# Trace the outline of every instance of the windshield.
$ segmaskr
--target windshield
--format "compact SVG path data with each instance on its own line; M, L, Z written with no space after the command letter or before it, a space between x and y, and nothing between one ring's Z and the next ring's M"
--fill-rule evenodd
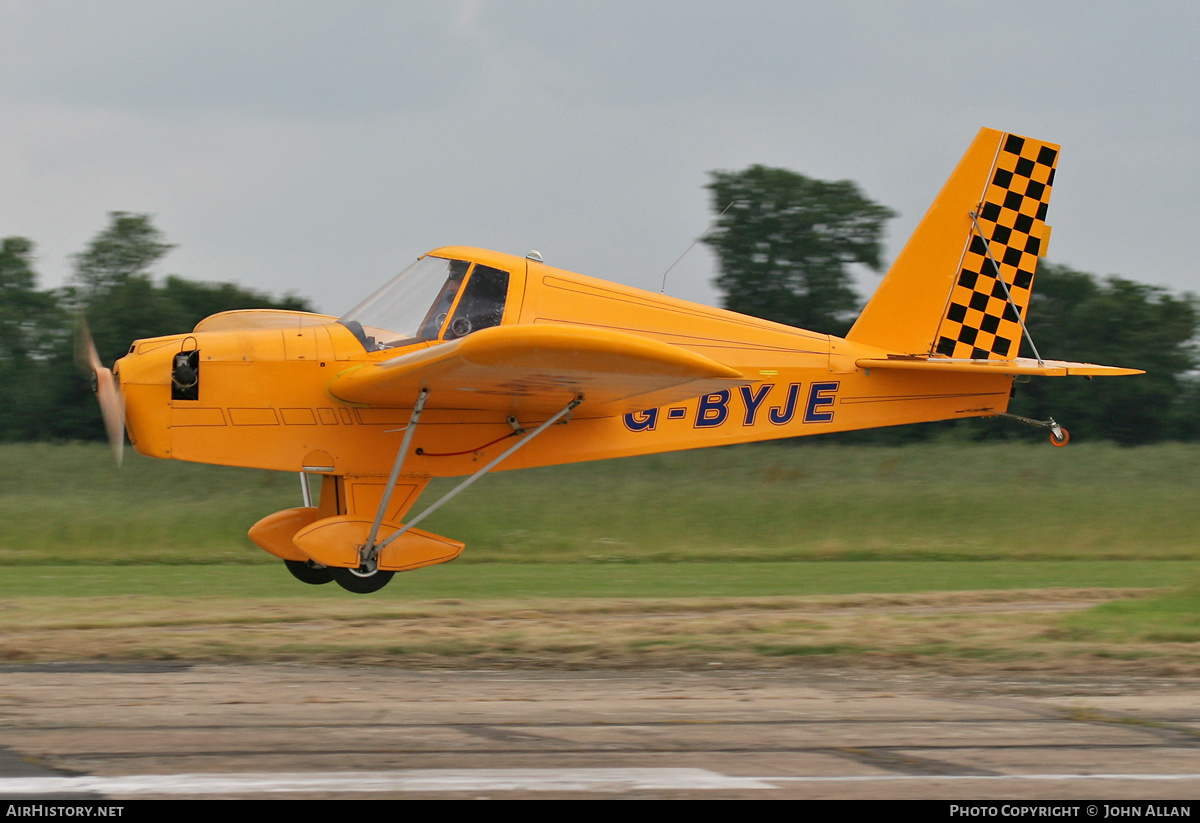
M468 262L426 256L417 261L345 315L338 321L355 333L368 351L376 351L436 338L449 313L469 266Z

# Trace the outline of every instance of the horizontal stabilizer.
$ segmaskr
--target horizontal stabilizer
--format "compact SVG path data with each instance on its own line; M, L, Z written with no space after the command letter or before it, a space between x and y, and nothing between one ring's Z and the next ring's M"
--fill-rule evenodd
M555 412L576 396L584 396L586 411L616 414L656 407L751 382L737 370L703 356L670 344L622 332L571 325L508 325L484 329L460 339L401 355L379 363L353 367L333 378L329 393L344 401L379 407L410 407L422 387L430 389L429 408L543 412Z
M1142 370L1075 362L1052 360L1039 361L1029 358L1018 358L1011 360L956 359L933 357L905 357L893 356L886 358L861 358L855 361L858 368L873 369L921 370L931 372L1018 375L1063 376L1113 376L1143 374Z

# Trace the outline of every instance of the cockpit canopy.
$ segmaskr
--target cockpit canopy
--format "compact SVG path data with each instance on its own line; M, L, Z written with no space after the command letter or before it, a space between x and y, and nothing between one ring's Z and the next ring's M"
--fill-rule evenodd
M479 329L499 325L503 316L510 273L479 263L472 264L468 261L424 256L338 320L356 335L368 351L385 350L424 341L457 339Z

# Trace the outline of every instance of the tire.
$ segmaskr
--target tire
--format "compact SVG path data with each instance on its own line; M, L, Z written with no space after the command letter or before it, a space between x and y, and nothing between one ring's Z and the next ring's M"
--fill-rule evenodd
M1070 433L1064 428L1060 427L1061 438L1055 436L1053 431L1050 436L1050 441L1053 446L1058 447L1064 447L1070 442Z
M304 561L284 560L285 566L294 577L304 583L312 585L321 585L332 582L333 578L328 567L323 566L312 561Z
M364 594L376 592L386 586L393 576L395 572L377 570L369 574L364 574L357 569L331 567L329 570L334 581L344 589L351 592Z

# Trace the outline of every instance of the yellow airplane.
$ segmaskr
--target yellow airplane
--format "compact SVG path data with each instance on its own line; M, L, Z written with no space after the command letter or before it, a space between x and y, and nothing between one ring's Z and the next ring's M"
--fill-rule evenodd
M270 310L227 311L202 320L191 333L136 341L110 372L87 345L96 388L114 448L120 449L123 425L136 451L147 456L302 473L303 506L264 516L248 534L307 584L334 582L353 592L376 592L397 572L448 561L460 555L465 544L415 528L427 515L489 471L547 465L920 422L1005 414L1016 375L1128 375L1138 370L1042 359L1024 325L1038 257L1044 254L1051 229L1044 223L1059 146L985 128L978 135L844 340L548 267L535 252L523 258L464 246L434 249L343 317ZM404 517L432 477L468 476L458 487L405 523ZM1069 435L1052 420L1036 421L1059 446ZM307 479L312 473L322 477L318 504L312 503ZM1016 356L1025 338L1034 358Z

